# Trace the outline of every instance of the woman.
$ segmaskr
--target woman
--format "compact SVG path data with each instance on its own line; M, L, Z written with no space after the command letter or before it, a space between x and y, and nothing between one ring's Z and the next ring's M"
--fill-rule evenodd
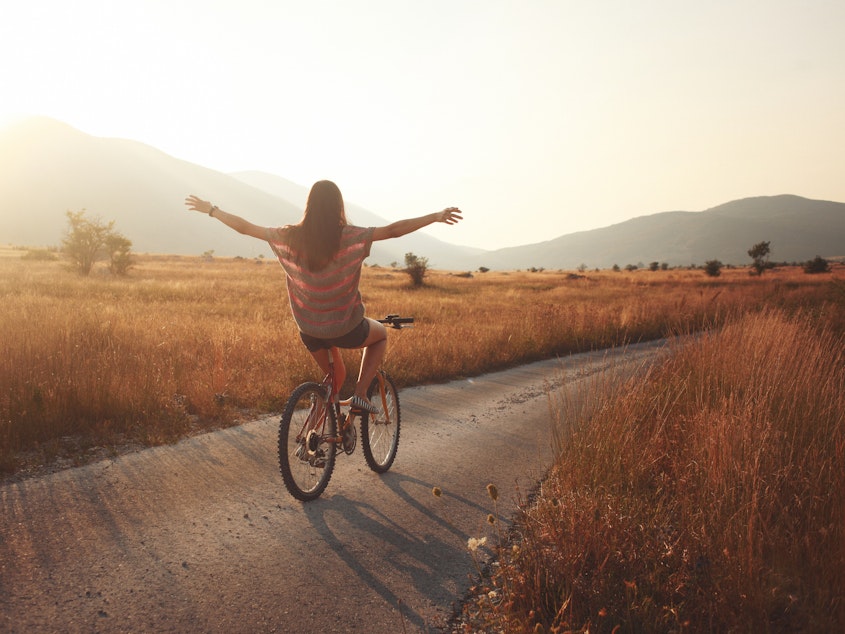
M322 370L328 374L331 357L335 371L335 395L345 380L346 372L339 348L355 349L364 348L359 374L352 401L353 407L371 412L378 411L366 398L366 391L386 352L387 336L385 325L364 316L364 307L358 287L363 260L369 255L372 242L403 236L435 222L442 222L451 225L463 218L459 209L452 207L420 217L398 221L383 227L362 228L347 224L341 192L333 182L325 180L314 184L309 194L303 218L298 224L275 228L257 226L238 216L221 210L210 202L191 195L185 201L189 209L207 214L239 232L268 242L285 270L291 310L300 331L300 337Z

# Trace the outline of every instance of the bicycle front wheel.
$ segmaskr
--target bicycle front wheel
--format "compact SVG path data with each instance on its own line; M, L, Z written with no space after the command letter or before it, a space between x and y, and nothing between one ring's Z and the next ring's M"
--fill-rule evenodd
M385 373L380 371L370 384L367 394L370 401L381 410L379 414L365 414L361 420L361 433L363 453L368 466L377 473L383 473L390 469L395 459L399 441L400 431L400 410L398 394L392 379Z
M325 387L317 383L310 382L297 386L286 404L279 427L278 451L280 471L286 488L293 497L302 501L309 501L318 498L326 488L332 475L336 457L335 450L336 421L333 408L326 401Z

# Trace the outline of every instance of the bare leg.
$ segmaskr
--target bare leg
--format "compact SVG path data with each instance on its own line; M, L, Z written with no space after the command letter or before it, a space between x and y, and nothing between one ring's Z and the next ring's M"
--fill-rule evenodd
M330 357L334 365L334 390L335 398L338 397L340 389L344 382L347 374L344 362L338 347L334 347L330 350L322 349L311 353L316 362L324 373L328 374L331 368L329 361Z
M363 345L364 351L362 357L358 380L355 389L355 395L366 399L366 392L384 357L387 347L387 333L384 325L372 319L368 319L370 326L369 334Z

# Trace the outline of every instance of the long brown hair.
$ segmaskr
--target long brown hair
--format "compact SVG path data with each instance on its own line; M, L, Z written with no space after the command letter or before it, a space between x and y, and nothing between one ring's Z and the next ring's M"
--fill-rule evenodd
M305 264L310 271L320 271L333 259L339 248L343 228L347 223L342 195L336 184L328 180L322 180L315 183L311 188L302 220L290 228L290 246L296 254L297 260L300 264Z

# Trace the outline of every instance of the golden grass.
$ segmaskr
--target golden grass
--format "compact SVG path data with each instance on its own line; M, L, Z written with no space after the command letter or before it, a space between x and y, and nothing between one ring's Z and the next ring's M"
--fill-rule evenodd
M768 309L739 319L677 348L668 361L633 379L622 392L611 384L587 420L574 421L565 414L581 411L581 405L559 401L560 426L571 427L559 460L534 505L527 505L518 524L522 540L511 550L502 549L502 565L493 581L506 600L496 604L480 594L476 621L496 631L637 631L660 632L699 631L841 631L845 621L845 348L841 328L835 334L825 322L803 311L789 316L782 310Z
M44 461L62 450L62 443L89 445L129 441L152 444L170 441L192 431L230 424L262 412L277 411L295 384L317 377L315 365L299 341L288 307L282 271L274 261L142 256L128 278L113 278L96 271L88 278L77 277L59 262L25 261L6 250L0 261L0 386L0 469L15 470L21 451L39 450ZM714 280L695 272L593 273L585 279L571 279L563 272L488 273L465 277L432 271L426 287L413 291L405 273L385 268L365 268L361 286L370 316L396 312L417 317L417 329L392 333L386 366L400 386L472 375L541 358L614 345L722 323L728 316L770 305L813 304L824 310L823 298L831 293L829 277L774 273L756 279L741 270ZM357 366L359 352L348 352L347 364Z
M494 593L482 595L478 623L504 631L589 630L596 631L839 631L845 618L845 414L842 334L845 330L845 289L840 268L833 276L808 276L786 269L751 278L746 271L728 271L715 280L698 271L598 272L576 280L561 272L488 273L465 277L433 272L426 288L412 290L404 273L374 267L363 271L362 290L371 316L396 312L417 317L417 329L392 333L386 367L401 385L467 376L546 357L692 331L705 333L626 387L608 381L579 403L558 403L561 459L519 521L522 540L501 554ZM153 444L278 409L296 383L317 377L315 366L298 339L289 311L281 271L274 262L143 256L128 279L79 278L57 262L25 261L7 251L0 253L0 469L15 470L25 451L46 462L68 443L75 447L131 441ZM348 352L347 364L357 366L358 352Z

